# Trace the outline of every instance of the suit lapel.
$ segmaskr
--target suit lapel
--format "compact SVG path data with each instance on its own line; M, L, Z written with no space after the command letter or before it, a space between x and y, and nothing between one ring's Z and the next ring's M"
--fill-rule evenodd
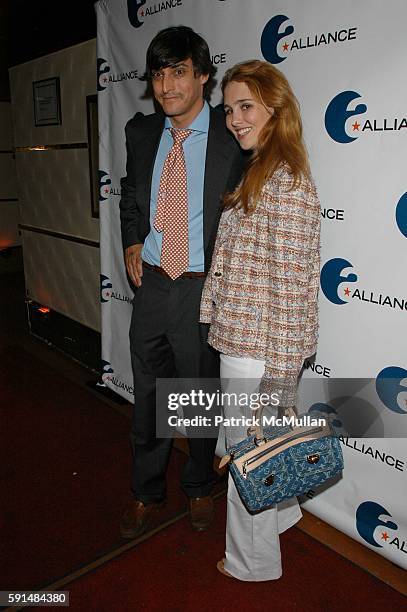
M142 146L142 152L139 157L141 165L140 172L140 182L143 186L145 198L145 206L149 211L153 171L156 157L160 141L164 126L164 117L158 115L156 124L152 126L149 126L148 131L144 136Z
M213 228L219 216L220 210L221 198L226 188L228 178L234 156L233 148L225 130L224 119L222 115L211 108L206 157L203 202L203 229L204 251L206 249L213 233Z

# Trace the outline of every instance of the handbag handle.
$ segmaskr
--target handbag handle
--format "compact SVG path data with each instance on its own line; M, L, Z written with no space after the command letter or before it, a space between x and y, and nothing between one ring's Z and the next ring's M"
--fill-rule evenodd
M263 406L255 411L255 417L257 417L257 413L259 413L259 425L257 425L253 428L249 428L248 435L250 430L252 436L254 432L255 440L255 445L263 445L266 441L264 437L264 433L263 429L262 420ZM294 407L288 407L284 409L285 414L289 414L287 416L296 418L297 416L296 411L295 413Z

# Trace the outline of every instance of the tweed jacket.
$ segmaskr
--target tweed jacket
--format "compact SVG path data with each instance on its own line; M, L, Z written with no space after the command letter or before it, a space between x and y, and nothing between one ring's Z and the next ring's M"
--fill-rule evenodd
M204 286L201 303L200 322L210 324L208 342L219 351L227 355L265 360L265 371L259 390L269 393L277 391L281 393L280 406L295 404L297 381L305 359L316 352L318 323L317 299L319 284L320 208L315 186L312 180L302 179L299 186L290 191L292 179L288 166L284 163L264 185L254 212L250 214L235 208L222 214L216 239L212 264Z

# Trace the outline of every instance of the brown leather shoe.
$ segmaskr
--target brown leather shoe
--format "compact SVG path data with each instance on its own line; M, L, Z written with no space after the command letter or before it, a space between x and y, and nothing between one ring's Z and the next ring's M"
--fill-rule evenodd
M137 537L144 533L151 523L154 517L165 504L165 502L146 504L138 500L132 500L128 505L121 519L120 526L120 530L122 538L132 539Z
M206 497L189 498L190 519L193 530L198 531L204 531L208 529L214 517L214 506L212 496L204 496Z

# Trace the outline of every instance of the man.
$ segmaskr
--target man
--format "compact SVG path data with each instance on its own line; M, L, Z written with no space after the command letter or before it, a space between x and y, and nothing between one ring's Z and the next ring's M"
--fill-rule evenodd
M166 492L165 478L172 440L155 438L156 405L156 378L213 378L219 376L218 356L204 341L198 321L201 292L206 272L209 268L221 209L221 195L236 186L242 171L242 157L232 137L227 133L224 117L209 106L203 97L215 72L206 42L189 27L179 26L165 29L157 34L147 50L147 73L156 101L164 112L145 116L138 114L126 125L127 175L122 181L122 196L120 204L122 235L127 273L136 287L130 331L130 343L135 393L131 438L133 454L132 490L134 495L121 520L121 536L132 538L144 532L153 516L164 503ZM216 439L190 439L188 460L183 471L181 485L188 498L192 527L196 530L207 530L213 516L213 503L210 494L216 479L213 462Z

